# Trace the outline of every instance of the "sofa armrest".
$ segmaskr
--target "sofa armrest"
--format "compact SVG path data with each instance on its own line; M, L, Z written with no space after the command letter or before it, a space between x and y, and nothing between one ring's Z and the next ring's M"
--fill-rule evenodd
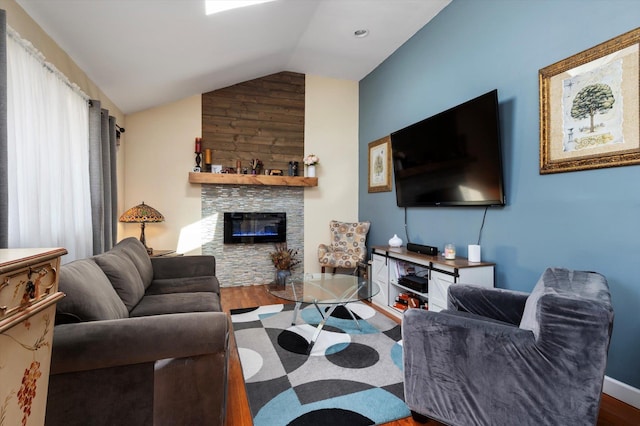
M54 329L51 366L51 374L56 374L89 370L142 363L171 358L180 358L215 353L222 353L227 350L229 329L228 316L222 312L195 312L189 313L172 314L58 325Z
M496 288L489 288L473 285L468 285L454 284L449 287L448 300L448 309L467 312L516 325L520 323L523 313L526 301L529 295L528 293Z
M196 255L194 256L184 256L162 257L151 258L153 269L153 279L182 278L186 277L207 276L215 276L216 270L215 256L207 255Z

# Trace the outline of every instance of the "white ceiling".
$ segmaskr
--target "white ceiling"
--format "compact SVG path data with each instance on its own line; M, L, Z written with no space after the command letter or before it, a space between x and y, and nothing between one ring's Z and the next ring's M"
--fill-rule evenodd
M126 114L282 71L290 71L341 79L360 81L444 8L452 0L281 0L207 16L204 12L204 0L16 0L27 13L58 43L116 105ZM352 33L359 29L369 29L369 36L357 39Z

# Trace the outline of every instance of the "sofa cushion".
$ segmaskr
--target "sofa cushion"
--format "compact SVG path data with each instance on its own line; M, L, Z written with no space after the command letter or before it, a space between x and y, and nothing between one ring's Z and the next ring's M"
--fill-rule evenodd
M120 298L129 311L142 299L145 289L142 279L138 271L133 262L129 257L122 253L110 251L93 257L94 260L106 275Z
M59 289L67 295L56 304L56 324L90 321L119 319L128 317L128 310L117 294L107 277L99 266L92 259L82 259L63 265L60 269Z
M200 312L218 312L222 311L219 297L216 293L208 292L194 292L192 293L175 293L152 295L145 296L135 308L130 313L130 317L136 317L177 313Z
M145 288L148 288L152 281L153 277L153 269L151 260L143 244L136 237L130 237L119 241L111 250L111 252L120 252L126 255L132 261L141 277Z
M209 255L190 255L188 256L163 256L151 258L153 269L153 279L180 278L190 276L216 276L216 265L215 256Z
M214 276L199 276L195 277L175 278L159 279L153 280L151 286L147 288L145 295L174 293L191 292L208 292L219 293L219 284L217 278Z

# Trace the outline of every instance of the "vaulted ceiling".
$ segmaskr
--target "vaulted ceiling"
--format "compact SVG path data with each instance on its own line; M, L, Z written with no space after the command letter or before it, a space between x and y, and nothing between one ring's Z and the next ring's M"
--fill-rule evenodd
M203 0L16 0L20 6L58 43L116 105L126 114L282 71L289 71L357 81L361 80L444 8L452 0L280 0L206 16ZM366 37L355 37L354 32L362 29L369 30Z

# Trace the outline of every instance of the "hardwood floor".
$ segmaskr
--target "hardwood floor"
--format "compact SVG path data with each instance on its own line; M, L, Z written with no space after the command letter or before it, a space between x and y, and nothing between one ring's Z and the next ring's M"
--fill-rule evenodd
M240 362L234 338L232 333L230 337L229 376L226 426L247 426L252 424L252 417L249 409ZM222 288L221 293L222 305L227 314L231 309L244 308L279 303L288 303L273 296L267 292L264 286L244 286L242 287L230 287ZM633 407L603 393L602 401L597 426L631 426L640 425L640 410ZM416 426L421 424L408 417L403 419L388 423L383 426ZM439 422L431 421L427 425L436 426L443 425ZM389 317L397 320L394 316Z

